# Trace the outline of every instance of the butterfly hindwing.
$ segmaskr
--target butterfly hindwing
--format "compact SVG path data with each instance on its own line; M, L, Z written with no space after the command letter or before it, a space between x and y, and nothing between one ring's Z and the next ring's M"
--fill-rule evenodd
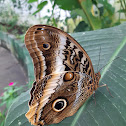
M26 116L32 124L36 125L41 124L47 124L58 123L64 119L66 117L73 115L85 101L90 95L91 92L89 92L87 84L92 80L89 75L78 73L80 72L73 72L72 71L73 76L72 79L66 81L65 79L64 79L67 74L72 72L62 72L64 73L62 73L54 74L46 76L40 81L34 84L33 88L32 89L32 96L29 105L29 110ZM67 104L63 111L57 112L55 109L55 112L52 106L54 102L55 101L59 99L65 99ZM66 113L67 111L67 115Z

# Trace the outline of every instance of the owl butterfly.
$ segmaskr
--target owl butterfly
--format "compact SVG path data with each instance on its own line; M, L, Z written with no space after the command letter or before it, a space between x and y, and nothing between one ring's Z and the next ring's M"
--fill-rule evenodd
M78 44L76 40L66 33L61 30L51 26L43 25L36 25L29 28L25 36L25 44L32 58L34 65L35 77L35 81L31 90L31 98L29 102L29 111L25 114L31 124L38 125L42 126L48 124L58 123L65 118L74 115L81 106L93 93L99 86L100 72L95 74L94 71L91 60L85 50Z

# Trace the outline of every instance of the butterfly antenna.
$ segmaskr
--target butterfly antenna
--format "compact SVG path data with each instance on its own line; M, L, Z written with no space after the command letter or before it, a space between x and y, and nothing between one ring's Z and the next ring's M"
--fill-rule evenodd
M101 49L101 46L100 45L99 57L97 69L98 72L100 60Z
M121 57L116 57L116 58L109 62L103 66L102 67L99 71L99 72L106 66L111 63L115 60Z

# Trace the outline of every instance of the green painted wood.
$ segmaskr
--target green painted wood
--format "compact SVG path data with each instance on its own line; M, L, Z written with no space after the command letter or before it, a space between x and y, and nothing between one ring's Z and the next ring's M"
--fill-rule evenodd
M0 46L2 46L11 51L12 54L16 57L19 62L23 67L28 77L29 82L34 81L34 72L32 60L26 48L25 47L24 43L21 42L21 40L17 40L13 35L10 35L1 31L0 32L0 39L1 43L0 41Z

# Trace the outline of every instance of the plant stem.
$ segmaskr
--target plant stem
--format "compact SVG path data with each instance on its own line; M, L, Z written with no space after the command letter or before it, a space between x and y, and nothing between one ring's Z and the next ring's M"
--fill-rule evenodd
M122 8L124 10L126 9L123 7L123 5L122 0L119 0ZM125 18L126 16L126 15L125 11L124 12Z
M82 1L84 0L78 0L79 3L83 11L86 16L89 23L91 27L91 30L95 30L89 17L85 9L82 4Z
M125 9L126 11L126 1L124 0L123 0Z
M123 0L124 4L124 9L125 7L124 13L126 18L126 1L124 0Z
M120 18L121 14L119 11L119 21L120 23ZM121 11L121 7L120 5L120 9Z

